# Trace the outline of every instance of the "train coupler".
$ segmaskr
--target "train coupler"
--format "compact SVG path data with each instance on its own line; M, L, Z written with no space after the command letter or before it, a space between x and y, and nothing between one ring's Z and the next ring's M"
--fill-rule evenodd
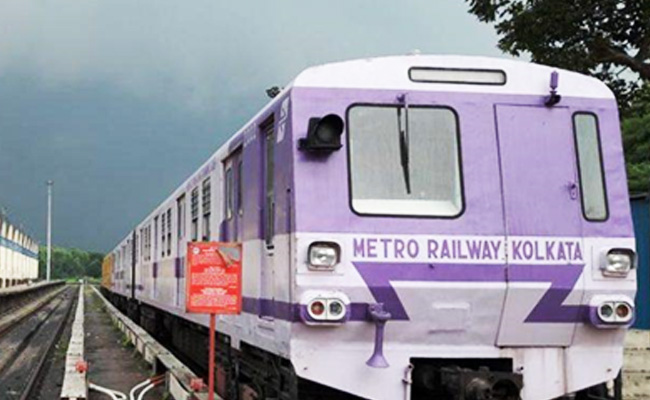
M482 367L477 370L465 369L455 366L441 368L441 383L449 394L454 400L520 400L520 395L523 384L523 375L511 372L495 372L491 371L486 367Z

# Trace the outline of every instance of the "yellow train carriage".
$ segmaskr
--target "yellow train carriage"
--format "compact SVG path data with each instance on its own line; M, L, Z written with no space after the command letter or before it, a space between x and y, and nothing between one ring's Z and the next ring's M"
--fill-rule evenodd
M101 283L103 287L110 290L112 287L112 277L114 262L114 255L109 253L103 260L102 267L102 283Z

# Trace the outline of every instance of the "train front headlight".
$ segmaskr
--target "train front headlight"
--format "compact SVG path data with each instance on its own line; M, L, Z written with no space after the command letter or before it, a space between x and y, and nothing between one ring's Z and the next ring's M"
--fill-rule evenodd
M589 318L591 323L597 328L605 329L612 328L628 327L634 322L635 316L635 307L632 299L623 295L594 295L590 301L589 312Z
M309 268L315 270L333 270L336 265L339 261L340 253L340 247L338 244L331 242L313 242L309 248Z
M302 294L300 304L300 316L303 322L309 325L316 326L330 326L341 325L348 321L350 317L350 298L341 292L335 291L308 290Z
M612 249L606 254L605 262L601 267L601 271L604 276L613 277L626 277L632 269L634 265L634 254L631 250L625 249Z

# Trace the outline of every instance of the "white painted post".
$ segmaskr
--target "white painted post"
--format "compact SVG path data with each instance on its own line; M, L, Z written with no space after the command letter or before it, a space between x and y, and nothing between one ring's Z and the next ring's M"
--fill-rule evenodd
M48 191L47 214L47 257L46 278L47 282L51 280L51 224L52 202L52 191L53 181L48 179L47 183Z

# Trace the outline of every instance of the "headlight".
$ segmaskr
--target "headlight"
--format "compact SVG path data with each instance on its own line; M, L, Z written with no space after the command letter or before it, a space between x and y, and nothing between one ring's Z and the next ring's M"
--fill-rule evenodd
M318 298L311 301L307 306L307 311L310 318L316 321L335 322L342 321L346 315L347 308L344 302L339 299L334 299Z
M602 303L598 308L598 315L600 319L604 322L614 322L615 320L613 303Z
M635 309L633 300L626 296L616 295L596 295L591 298L589 306L589 319L593 326L600 329L614 329L624 327L628 327L634 322L635 316Z
M612 249L607 253L605 263L605 264L601 266L602 275L610 277L626 277L634 266L634 254L631 250L625 249Z
M348 296L341 292L335 291L308 290L301 295L300 306L300 317L305 324L316 326L339 326L347 322L350 317L351 310L350 306L351 302Z
M622 302L616 304L615 312L617 321L624 323L630 322L632 320L634 313L632 306L626 302Z
M340 248L338 244L330 242L313 242L309 248L309 268L315 270L333 270L335 266L339 261Z

